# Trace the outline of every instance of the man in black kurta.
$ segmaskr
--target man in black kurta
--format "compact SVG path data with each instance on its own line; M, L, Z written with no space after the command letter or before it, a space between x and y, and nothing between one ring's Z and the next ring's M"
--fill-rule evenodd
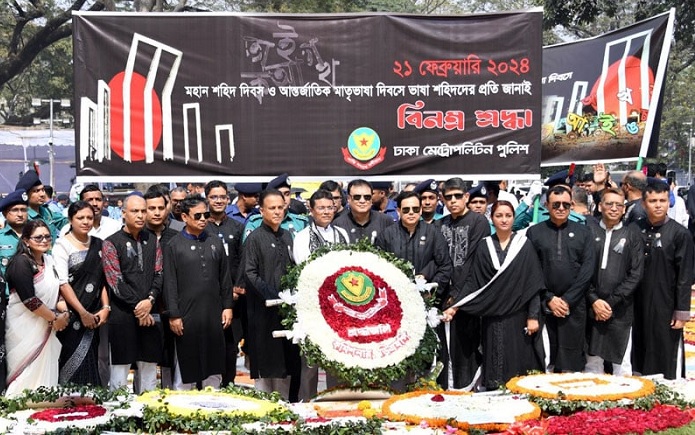
M483 215L469 211L466 205L468 201L468 185L458 177L445 181L442 191L446 206L450 214L435 222L436 227L441 231L448 245L450 257L453 264L453 269L449 292L441 295L441 307L446 309L451 303L449 294L461 294L463 286L470 272L470 259L480 241L491 233L489 222ZM445 368L438 380L444 388L473 389L482 360L482 356L479 350L481 337L481 318L462 312L446 325L439 325L438 332L442 345L440 356ZM447 327L450 331L447 339Z
M643 375L648 375L661 373L669 380L685 376L685 359L683 349L683 328L690 316L691 285L694 277L693 266L694 258L692 237L689 231L676 222L668 218L669 198L668 185L658 180L648 184L643 196L643 205L648 218L634 224L641 234L645 247L645 259L643 279L635 295L635 317L633 333L633 363L634 371Z
M441 295L447 290L453 269L448 246L441 232L436 227L421 220L422 210L419 195L412 191L402 193L396 200L400 218L396 225L389 226L376 238L375 245L395 255L412 263L415 275L420 275L428 282L438 284L437 294ZM404 213L404 207L408 212Z
M272 331L284 329L281 324L281 318L277 307L266 307L266 300L277 299L281 286L281 279L292 262L292 252L293 242L290 233L280 227L285 213L285 206L282 193L275 189L267 189L262 192L260 198L260 211L263 218L262 224L247 237L244 246L243 274L246 285L248 328L247 347L250 360L250 374L255 383L257 389L267 392L278 391L286 400L289 396L290 374L293 369L299 367L299 352L297 346L283 338L273 338Z
M372 196L373 192L372 185L365 180L358 179L350 182L347 189L349 207L349 211L334 220L333 225L340 227L346 230L350 238L350 243L354 243L366 237L373 244L376 237L388 227L394 224L393 219L386 215L372 209Z
M605 188L598 206L602 216L598 225L589 220L589 227L593 234L595 242L596 268L587 297L589 306L588 321L589 327L587 361L585 371L595 373L604 373L604 360L612 363L613 375L632 376L631 353L631 332L633 321L634 293L642 277L644 252L641 237L634 227L623 226L622 218L625 208L623 191Z
M225 366L225 350L224 329L231 325L232 315L232 285L228 263L222 242L219 238L209 235L205 230L209 216L205 200L199 195L187 197L181 204L182 214L186 227L165 247L164 288L164 300L171 330L176 336L176 366L174 380L174 389L192 389L198 381L204 386L219 388Z
M219 238L222 243L229 267L233 290L234 313L231 327L224 329L226 363L222 378L222 385L234 384L238 351L239 343L243 336L244 325L246 313L246 297L242 294L245 290L238 286L239 276L239 268L241 257L241 244L244 228L243 224L226 214L228 194L226 183L218 180L214 180L205 185L206 196L210 211L210 218L204 230L211 236Z
M109 298L112 310L109 320L109 338L111 365L110 376L110 389L116 389L127 384L127 376L132 364L137 364L139 381L137 394L156 388L156 366L162 357L162 331L155 304L162 288L162 252L155 236L143 230L145 224L146 204L142 196L132 195L124 199L123 208L124 228L107 238L102 245L102 260L109 290Z
M586 226L569 220L571 201L571 191L567 186L557 185L548 190L548 203L549 219L527 229L527 237L532 242L541 262L545 279L546 292L542 296L542 306L547 315L546 324L550 346L549 353L550 359L548 368L558 372L577 372L583 370L586 362L584 352L587 312L585 299L593 275L595 258L591 232Z

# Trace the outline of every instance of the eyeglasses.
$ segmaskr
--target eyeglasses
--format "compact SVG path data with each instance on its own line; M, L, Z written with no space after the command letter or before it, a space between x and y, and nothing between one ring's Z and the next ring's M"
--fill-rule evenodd
M358 194L353 194L355 195L350 195L353 200L356 201L361 201L363 198L365 201L369 201L372 199L372 195L370 194L366 194L362 195Z
M27 211L29 210L25 207L21 208L13 208L8 210L7 212L10 213L20 214L29 212Z
M488 202L485 200L479 199L477 200L473 200L469 201L469 204L485 204Z
M561 208L568 209L570 209L571 205L571 203L567 202L553 202L552 204L551 202L551 207L555 210L557 210Z
M214 195L207 197L212 201L222 201L222 200L226 201L228 198L227 196L223 195Z
M414 214L416 214L420 213L421 209L422 208L418 206L416 207L402 207L401 210L402 214L410 214L412 210L413 215Z
M444 200L450 201L453 199L459 200L463 198L465 194L461 193L455 193L453 194L446 194L442 196L446 199Z
M205 211L207 212L200 212L189 215L195 220L200 220L201 218L208 219L210 216L211 215L209 211Z
M624 203L618 202L604 202L606 203L601 203L602 207L604 207L608 209L612 208L616 208L621 209L625 207Z
M316 207L312 210L315 210L319 212L331 212L335 210L335 207L331 206L318 206L320 207Z
M44 242L49 242L52 240L52 236L49 234L47 235L33 236L29 237L29 239L35 242L40 243L46 241Z

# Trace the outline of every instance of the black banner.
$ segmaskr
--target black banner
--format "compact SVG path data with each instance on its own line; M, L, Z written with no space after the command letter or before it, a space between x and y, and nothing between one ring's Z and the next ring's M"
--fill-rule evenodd
M524 179L539 173L540 151L541 11L448 17L375 15L267 15L78 13L74 18L75 88L78 114L76 150L79 180L147 181L221 178L266 177L282 172L309 178L387 176L393 179L455 174L495 177L523 174Z
M651 156L656 150L649 143L656 144L658 140L661 98L665 84L665 75L675 11L671 11L628 27L590 39L548 47L543 49L543 92L542 165L635 160L639 157Z

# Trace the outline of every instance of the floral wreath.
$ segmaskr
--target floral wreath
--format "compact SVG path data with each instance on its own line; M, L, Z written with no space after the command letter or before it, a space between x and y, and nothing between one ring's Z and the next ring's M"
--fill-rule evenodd
M290 269L283 279L284 288L296 289L281 292L283 324L288 330L283 334L299 345L310 364L317 364L338 377L351 388L367 389L388 386L394 381L403 379L408 373L419 373L431 366L438 344L434 328L439 322L439 314L434 306L434 298L427 292L433 287L423 282L414 283L412 264L376 248L364 240L352 245L329 245L317 250L308 260Z
M136 400L152 408L162 408L170 414L188 417L200 415L222 414L231 416L240 415L258 418L264 417L275 412L285 411L284 407L276 402L253 397L246 395L229 393L224 391L215 391L211 389L198 391L153 390L138 396Z
M505 431L512 423L539 418L542 414L539 406L518 396L502 395L490 395L472 394L468 392L450 391L433 392L429 391L417 391L390 397L382 406L382 414L391 421L403 421L429 427L444 427L449 426L464 430Z
M548 399L561 399L573 401L595 401L599 402L641 398L653 394L655 390L655 384L649 379L631 376L616 376L603 374L581 373L559 373L555 374L545 374L522 376L513 378L505 385L510 391Z

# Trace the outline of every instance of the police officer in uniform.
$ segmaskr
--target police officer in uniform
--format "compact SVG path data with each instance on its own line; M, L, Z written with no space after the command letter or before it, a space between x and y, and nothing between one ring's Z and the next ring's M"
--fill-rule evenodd
M429 179L417 184L413 190L420 195L422 210L422 220L428 223L432 223L436 220L440 219L444 216L436 210L439 203L439 191L437 182L433 179Z
M4 275L9 259L15 254L22 230L28 219L27 195L24 190L16 190L8 195L0 201L0 209L5 219L5 226L0 231L0 272Z
M238 193L238 196L236 202L226 207L225 212L227 216L244 225L249 217L257 213L258 198L262 188L261 183L237 183L233 186Z
M54 243L60 233L60 230L68 223L68 219L61 214L51 211L48 206L45 188L38 175L35 171L29 169L22 177L16 185L15 190L21 190L26 191L28 207L28 220L41 219L49 226Z
M287 230L293 238L300 231L308 225L308 217L294 213L289 209L291 198L291 183L287 173L283 173L269 182L265 189L276 189L282 193L285 201L285 216L281 224L281 228ZM261 225L263 216L259 213L248 217L244 232L244 241L250 233Z

